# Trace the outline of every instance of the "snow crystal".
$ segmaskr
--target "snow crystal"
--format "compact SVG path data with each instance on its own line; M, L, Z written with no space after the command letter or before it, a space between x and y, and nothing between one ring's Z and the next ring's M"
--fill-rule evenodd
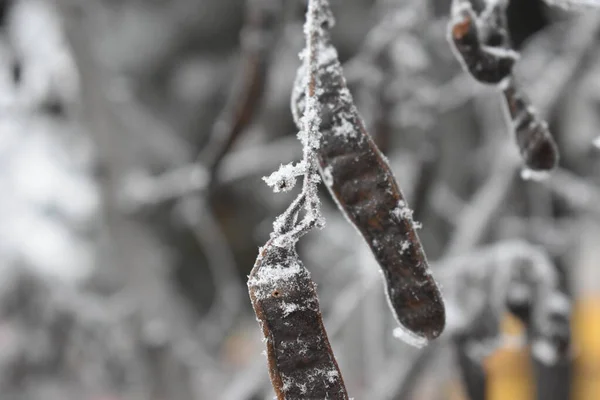
M538 182L541 181L548 179L550 177L550 173L546 171L538 171L527 168L523 168L521 171L521 178L524 180L529 180Z
M320 46L319 51L318 61L320 66L326 65L330 65L335 64L339 69L339 64L337 51L334 47L330 45L331 46Z
M400 221L402 220L406 220L412 223L414 229L422 229L422 223L413 220L413 215L414 211L408 207L405 201L399 200L397 207L396 207L390 212L396 219Z
M282 310L284 314L284 317L286 317L291 313L300 309L300 307L298 304L292 303L286 303L284 302L281 306Z
M316 97L307 97L305 101L306 102L304 115L301 119L303 128L298 134L298 137L304 146L307 146L311 149L318 149L320 145L321 134L319 130L321 120L319 111L320 107Z
M286 377L282 375L282 381L283 385L282 386L282 390L283 392L287 392L292 386L294 382L291 378Z
M329 165L323 169L323 180L326 186L330 187L332 186L334 181L333 174L333 166Z
M339 374L337 370L330 370L326 372L326 375L330 383L334 383L339 376Z
M334 126L334 135L338 136L349 137L356 137L357 135L357 130L353 124L346 118L342 118L341 124Z
M294 386L298 388L302 394L308 393L308 384L311 384L317 381L321 381L324 379L326 384L334 384L338 381L339 373L336 369L315 368L313 371L306 371L307 375L302 378L302 382L286 375L282 373L281 375L283 384L282 390L286 392Z
M398 219L407 219L411 220L412 219L413 211L409 208L407 207L406 203L402 200L401 199L398 203L397 207L392 210L392 214Z
M307 384L305 383L302 384L298 383L297 386L302 394L306 394L307 392Z
M338 377L339 377L339 372L335 369L322 369L316 368L312 380L317 379L320 377L324 377L327 381L328 382L332 384L336 382Z
M305 172L305 163L301 162L296 165L291 164L280 165L279 169L267 177L262 178L267 184L269 187L273 188L274 192L286 192L292 189L296 183L296 177Z
M406 241L402 241L400 245L400 253L401 255L405 253L405 251L409 249L411 245L411 242L407 240Z
M399 339L412 346L417 348L421 348L428 344L428 340L425 338L414 333L406 328L401 324L393 330L393 336L398 339Z

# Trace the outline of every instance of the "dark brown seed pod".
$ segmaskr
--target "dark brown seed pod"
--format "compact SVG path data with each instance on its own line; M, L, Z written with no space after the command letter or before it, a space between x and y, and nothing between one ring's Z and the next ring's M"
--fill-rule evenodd
M293 245L282 247L275 245L273 238L262 248L248 281L249 292L254 309L263 331L266 342L269 374L278 399L292 400L301 399L348 399L342 376L332 351L323 323L315 286L308 271L299 259Z
M537 171L549 171L553 169L557 166L559 158L559 153L558 148L548 129L547 123L539 118L525 97L516 86L512 79L507 82L507 86L503 92L508 116L512 124L517 144L521 155L527 167L532 170Z
M487 84L498 84L509 76L518 57L518 53L506 47L506 33L495 16L500 15L496 12L490 13L487 19L488 23L484 25L489 30L483 35L477 25L477 16L468 2L462 2L459 6L455 7L449 25L449 38L455 51L457 58L461 63L464 69L479 82Z
M317 152L320 169L323 180L341 209L367 242L381 267L385 279L389 302L398 321L402 325L403 338L417 345L438 337L445 327L445 312L443 300L437 285L430 273L427 261L417 234L410 210L386 160L368 134L356 109L342 73L336 50L331 44L327 30L323 29L323 38L319 54L316 96L321 108L321 144ZM300 128L305 102L305 70L300 68L292 97L292 109L296 123Z

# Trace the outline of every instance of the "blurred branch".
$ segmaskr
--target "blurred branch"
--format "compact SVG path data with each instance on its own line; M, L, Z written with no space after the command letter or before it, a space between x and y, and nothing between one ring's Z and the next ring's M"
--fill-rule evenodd
M227 240L222 231L220 224L216 220L211 209L204 199L194 198L186 198L178 204L179 209L182 219L193 233L206 256L207 266L210 270L216 291L213 302L209 310L199 324L201 336L209 344L219 343L235 324L245 298L245 286L239 277L236 263L233 257L233 252Z
M134 211L140 208L155 205L190 194L202 192L207 189L209 182L209 173L201 163L195 163L178 168L156 177L146 177L132 176L129 181L121 186L121 196L123 207L128 210ZM295 159L298 155L297 140L293 138L287 138L271 143L259 145L235 151L225 156L221 164L220 182L227 184L255 175L261 175L270 171L284 159Z
M501 209L512 185L518 165L511 157L507 157L508 150L505 146L497 155L492 171L486 182L481 186L457 218L454 232L445 252L449 256L461 254L476 246L484 237L493 219Z
M591 183L564 169L559 169L554 172L550 178L542 181L541 183L558 196L567 202L570 207L585 213L591 212L595 215L600 216L600 189Z
M216 120L209 135L209 141L199 158L205 163L212 177L216 175L219 167L224 157L252 121L262 103L268 74L270 69L272 52L276 47L277 40L284 24L283 15L284 2L277 0L246 0L246 21L241 34L241 42L242 62L237 80L234 84L227 102L223 110Z

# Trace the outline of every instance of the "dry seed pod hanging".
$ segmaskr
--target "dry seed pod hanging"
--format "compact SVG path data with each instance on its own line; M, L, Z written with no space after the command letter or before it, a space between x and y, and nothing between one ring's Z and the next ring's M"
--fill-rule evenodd
M367 132L357 111L343 75L337 52L331 42L329 31L333 24L331 17L322 21L321 40L319 44L317 77L317 100L321 108L321 144L317 151L321 175L330 192L347 218L359 231L370 247L382 270L385 281L389 303L401 327L397 331L404 340L419 347L440 335L445 326L445 312L443 300L437 284L431 275L425 255L416 231L416 224L387 162ZM307 83L307 63L299 69L292 98L292 108L296 124L301 128L306 101L306 96L303 89ZM328 1L320 0L328 10Z
M509 119L512 123L516 141L523 159L527 167L533 171L548 171L553 169L558 165L559 152L556 144L548 129L547 123L539 118L534 111L525 97L515 85L514 80L510 79L507 83L503 91L505 107L507 111Z
M323 323L314 282L310 279L310 275L299 259L293 247L279 247L271 240L263 248L249 278L248 284L253 307L262 327L267 347L267 354L270 377L278 399L348 399L342 376L332 351Z
M478 81L485 84L498 84L511 75L513 66L518 58L518 54L505 46L503 35L496 29L484 29L485 35L479 26L479 21L468 0L458 0L453 3L449 34L450 39L458 59L466 70ZM489 18L484 28L491 27L493 19ZM490 12L490 16L497 14ZM487 36L487 41L483 36Z
M558 163L559 153L555 142L548 129L547 124L536 115L528 101L517 87L512 73L515 62L518 58L518 54L510 48L506 18L507 0L487 0L485 7L478 16L474 11L470 0L453 0L449 28L449 38L457 58L465 70L478 81L484 84L497 84L503 91L503 98L507 113L507 118L514 134L519 151L529 172L545 172L554 169ZM538 175L527 173L523 177L533 177Z
M449 331L453 336L467 338L474 346L471 355L477 357L480 361L496 349L501 337L501 318L508 310L523 322L526 328L526 336L534 357L545 364L552 364L568 356L570 343L569 326L571 307L568 297L561 292L556 268L546 253L539 247L518 240L502 242L476 250L469 254L447 259L439 266L443 272L440 277L448 291L448 301L461 312Z

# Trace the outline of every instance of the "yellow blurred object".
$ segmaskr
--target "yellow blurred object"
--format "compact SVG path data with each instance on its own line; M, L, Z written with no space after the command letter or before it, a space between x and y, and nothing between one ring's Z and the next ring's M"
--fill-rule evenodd
M574 373L573 391L572 400L596 400L600 399L600 298L594 297L579 300L574 308L573 319L573 332L574 348L576 359Z
M461 383L460 380L454 380L448 383L446 390L446 393L448 393L448 400L468 400L467 396L465 394Z
M573 343L575 353L573 391L571 398L575 400L600 400L600 298L579 299L574 308L572 321ZM488 373L488 400L535 400L535 386L533 378L532 366L527 348L518 349L505 347L498 350L486 360L485 367ZM510 315L506 315L503 322L503 332L507 335L519 335L523 333L523 326L518 320Z
M527 348L502 347L485 361L485 368L488 374L488 389L487 396L488 400L530 400L534 399L535 390L531 363L529 357ZM507 315L503 321L502 331L505 335L515 336L523 334L524 329L521 323L511 315Z

